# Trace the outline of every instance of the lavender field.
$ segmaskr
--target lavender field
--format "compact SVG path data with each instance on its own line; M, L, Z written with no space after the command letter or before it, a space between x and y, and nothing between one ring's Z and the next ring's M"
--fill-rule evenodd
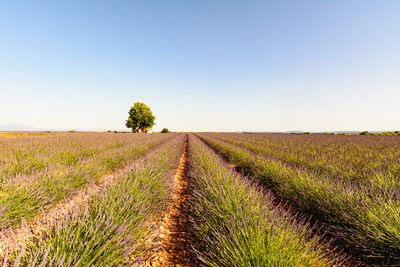
M336 244L346 250L356 258L375 264L392 264L396 265L400 263L400 156L400 139L396 136L367 136L353 135L349 136L313 135L256 134L199 134L200 138L243 172L251 176L259 183L272 191L281 200L292 206L296 211L309 217L334 238Z
M0 134L0 256L4 266L345 266L400 265L400 140L398 136L381 136L298 134L193 133L141 134L125 133L5 132Z

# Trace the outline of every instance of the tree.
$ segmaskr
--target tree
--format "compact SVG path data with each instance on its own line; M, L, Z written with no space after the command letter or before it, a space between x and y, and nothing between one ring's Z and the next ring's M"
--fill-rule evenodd
M161 132L162 133L169 133L169 130L167 128L163 128Z
M143 132L145 133L154 126L155 122L154 124L155 117L152 112L150 108L143 103L137 102L135 102L133 106L130 108L129 112L129 116L127 120L126 121L126 127L128 128L132 128L132 132Z

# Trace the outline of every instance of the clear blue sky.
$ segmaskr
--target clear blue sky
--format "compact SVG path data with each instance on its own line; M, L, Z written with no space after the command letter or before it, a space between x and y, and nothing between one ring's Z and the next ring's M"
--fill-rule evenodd
M155 131L164 127L179 131L266 131L301 130L310 131L399 129L400 122L400 1L265 1L215 1L211 0L191 1L11 1L0 1L0 124L19 123L48 128L94 128L123 129L129 106L137 100L150 106L157 117Z

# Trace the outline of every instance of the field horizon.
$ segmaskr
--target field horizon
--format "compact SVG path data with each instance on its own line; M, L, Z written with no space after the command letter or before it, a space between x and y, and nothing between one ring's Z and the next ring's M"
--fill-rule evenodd
M23 124L13 123L8 124L0 125L0 132L66 132L70 131L83 132L106 132L110 131L125 132L131 132L131 130L127 128L125 129L102 129L98 128L88 129L80 129L78 128L62 129L40 128ZM335 134L358 134L362 132L367 131L371 133L377 133L394 132L398 130L394 128L390 130L370 130L366 129L360 130L348 130L326 131L308 131L298 130L276 131L225 131L228 133L240 133L238 132L247 133L276 133L299 134L307 133L316 134L326 134L330 133ZM213 132L213 131L194 131L197 132ZM178 131L181 132L192 132L190 131ZM219 131L214 131L215 133Z

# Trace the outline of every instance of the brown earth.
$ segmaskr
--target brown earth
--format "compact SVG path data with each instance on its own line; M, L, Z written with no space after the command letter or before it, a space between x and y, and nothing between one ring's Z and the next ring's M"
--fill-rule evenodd
M174 176L174 181L176 188L173 197L173 203L172 203L163 219L159 228L159 236L161 239L161 246L155 250L151 252L149 258L144 262L144 266L194 266L191 261L190 252L188 248L188 235L186 229L187 219L186 212L188 196L188 179L186 175L187 161L187 151L188 137L186 137L184 148L176 173Z

